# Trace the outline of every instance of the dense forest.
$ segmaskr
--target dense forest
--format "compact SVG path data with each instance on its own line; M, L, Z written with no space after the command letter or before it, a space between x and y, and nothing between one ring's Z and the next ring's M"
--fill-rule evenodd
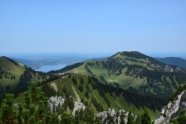
M14 102L14 98L15 98L13 94L6 94L4 99L2 101L0 112L0 123L3 124L101 124L103 123L100 118L96 117L96 115L91 112L88 107L85 111L81 110L80 111L76 111L75 116L72 115L72 111L74 103L73 99L69 96L64 97L66 98L64 105L56 112L51 112L49 108L48 107L48 98L44 96L44 92L39 88L38 89L35 85L31 85L28 90L24 93L24 101L21 103L16 103ZM127 124L150 124L152 123L150 117L146 111L145 113L140 116L136 118L133 117L131 113L130 112L128 116L128 120ZM111 116L107 116L109 117L105 121L110 124L114 123L118 123L113 120ZM121 119L120 124L124 124L123 118L124 118L122 113L121 115Z

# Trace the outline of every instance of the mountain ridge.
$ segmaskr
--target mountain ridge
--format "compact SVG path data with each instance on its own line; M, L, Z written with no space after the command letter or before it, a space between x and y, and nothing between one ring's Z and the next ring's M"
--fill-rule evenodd
M172 65L165 64L151 57L145 55L139 52L134 51L136 52L131 51L133 52L119 52L108 58L104 60L92 61L86 61L80 64L75 66L75 68L73 68L74 65L66 67L67 68L57 71L56 72L59 73L79 73L85 75L89 75L96 76L105 80L110 83L118 83L122 88L131 90L135 90L139 88L145 92L140 92L143 94L149 93L153 95L157 95L161 96L165 95L167 97L175 91L179 86L182 82L186 80L186 72L183 68ZM144 91L149 88L154 91ZM162 85L163 83L164 89L160 88L161 83ZM157 90L151 88L154 87L154 86L158 88ZM168 85L169 89L165 87L167 87Z

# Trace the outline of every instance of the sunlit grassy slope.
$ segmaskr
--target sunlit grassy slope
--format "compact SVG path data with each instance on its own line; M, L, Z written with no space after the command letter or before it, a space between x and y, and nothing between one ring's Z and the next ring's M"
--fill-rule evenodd
M2 75L0 81L0 87L10 86L14 86L17 85L18 81L19 82L21 76L24 72L25 71L25 67L22 65L10 60L11 59L9 59L5 57L0 57L0 62L1 74L3 70L4 71L6 71L2 74L0 75ZM11 79L12 75L14 77L15 75L15 79ZM7 78L4 77L7 75Z
M120 52L106 59L102 60L96 60L86 61L78 66L65 71L63 72L69 73L73 73L91 76L95 76L98 78L105 80L109 83L114 84L112 83L117 83L121 88L126 89L130 89L135 90L142 94L148 94L157 96L168 97L182 84L182 82L186 80L186 70L182 68L162 63L148 56L142 54L138 52Z
M29 84L34 83L41 83L47 80L50 77L46 74L40 73L41 72L36 72L33 70L25 66L24 64L16 62L6 57L0 57L0 94L0 98L2 98L4 94L9 92L16 93L16 94L25 90L26 90L29 85Z

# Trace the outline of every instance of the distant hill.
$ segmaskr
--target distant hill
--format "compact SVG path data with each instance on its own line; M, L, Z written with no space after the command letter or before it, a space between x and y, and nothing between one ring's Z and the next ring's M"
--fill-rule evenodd
M164 58L157 58L158 61L162 62L167 64L174 65L181 67L186 68L186 60L178 57L168 57Z
M26 89L30 83L39 83L44 81L48 79L49 77L45 74L38 72L36 72L30 68L26 67L24 64L20 63L17 62L13 60L3 56L4 57L0 57L0 98L5 94L3 93L11 92L16 94L25 90L27 90Z
M180 67L172 65L165 64L161 62L160 62L153 58L145 55L141 53L134 51L130 52L119 52L108 58L103 60L96 60L86 61L83 63L81 63L67 67L61 70L52 73L73 73L91 76L94 76L109 83L115 85L113 84L119 85L122 89L142 94L143 95L149 95L163 97L167 98L179 87L182 82L186 80L186 70Z

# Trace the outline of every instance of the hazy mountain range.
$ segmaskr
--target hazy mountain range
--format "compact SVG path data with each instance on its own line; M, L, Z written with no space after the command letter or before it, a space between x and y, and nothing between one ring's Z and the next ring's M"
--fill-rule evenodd
M158 58L156 59L164 63L178 66L185 68L186 68L186 60L182 58L176 57L168 57L164 58Z

